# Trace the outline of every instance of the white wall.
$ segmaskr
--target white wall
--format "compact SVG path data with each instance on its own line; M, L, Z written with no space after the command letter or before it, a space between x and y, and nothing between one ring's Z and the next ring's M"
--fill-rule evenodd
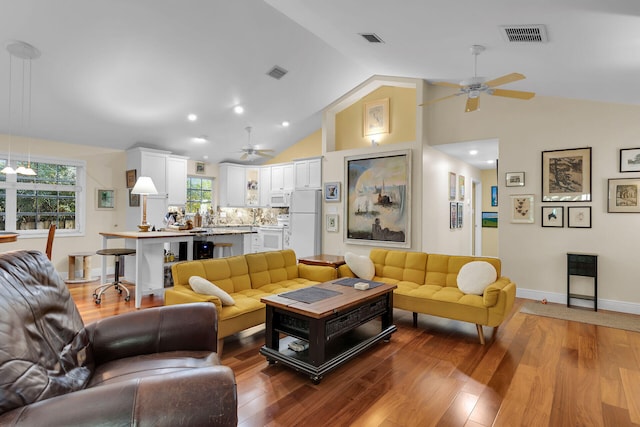
M503 177L505 172L522 171L526 173L525 187L504 187L504 179L499 179L499 255L502 260L503 273L511 278L518 285L518 296L566 303L566 252L573 251L595 253L599 255L599 308L640 313L640 294L637 290L640 283L640 214L621 214L607 213L607 178L640 177L640 174L622 174L618 172L619 148L637 147L640 133L640 107L545 97L537 97L529 101L523 101L482 96L482 110L472 113L464 113L464 100L458 98L437 103L430 107L427 126L430 143L435 144L477 139L498 138L500 142L499 153L499 175ZM568 203L541 203L541 151L582 147L592 147L592 202ZM550 228L542 228L540 222L540 205L566 207L571 206L592 206L592 229ZM533 194L535 198L535 224L513 224L509 222L509 196L513 194Z

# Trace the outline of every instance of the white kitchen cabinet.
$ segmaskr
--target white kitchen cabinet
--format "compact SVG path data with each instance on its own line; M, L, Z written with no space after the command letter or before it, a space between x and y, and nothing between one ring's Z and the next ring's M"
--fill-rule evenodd
M220 164L219 169L219 200L218 202L220 207L245 207L245 190L246 182L245 169L242 165L226 164Z
M271 168L271 190L274 191L294 190L294 181L293 164L280 164L278 165L273 165Z
M260 168L259 177L259 205L263 207L269 207L270 203L271 179L271 166L264 166Z
M294 180L295 189L321 189L322 183L322 167L321 158L313 158L315 159L300 160L293 162L294 172Z
M187 197L186 181L187 179L187 158L185 157L171 155L166 158L166 188L168 199L168 204L173 206L177 205L182 206L186 205Z
M127 170L135 170L138 178L142 176L147 176L151 178L158 192L158 195L150 195L147 206L147 222L157 227L162 227L162 219L167 211L167 158L171 153L167 151L136 147L127 151ZM141 221L142 203L138 206L127 206L126 213L126 224L127 230L136 230Z

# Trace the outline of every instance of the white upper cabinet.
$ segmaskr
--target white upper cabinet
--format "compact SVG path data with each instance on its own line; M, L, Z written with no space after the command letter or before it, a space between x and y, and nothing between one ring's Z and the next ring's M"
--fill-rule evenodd
M219 164L219 207L245 207L245 191L246 179L244 166L231 164Z
M185 157L171 155L166 158L166 188L169 205L178 205L182 206L186 204L187 198L186 179L187 181L187 158Z
M271 166L264 166L260 168L259 189L259 205L263 207L269 207L270 202L271 180Z
M271 191L278 191L293 190L294 186L293 166L294 165L290 164L271 165Z
M295 189L321 189L322 183L322 167L321 158L316 158L312 159L295 161L293 165L294 169L295 185Z

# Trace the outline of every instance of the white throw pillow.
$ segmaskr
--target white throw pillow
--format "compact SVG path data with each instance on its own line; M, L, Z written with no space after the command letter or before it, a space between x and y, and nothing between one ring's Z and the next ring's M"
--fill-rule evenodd
M354 274L360 278L367 280L371 280L375 274L375 267L373 263L369 257L362 255L358 255L350 252L346 252L344 256L345 261L348 266Z
M497 280L497 273L493 265L485 261L473 261L464 265L460 270L457 277L457 284L459 289L466 294L482 295L486 287Z
M235 305L234 299L225 291L209 281L199 276L191 276L189 279L189 284L196 293L208 295L217 296L221 301L223 306Z

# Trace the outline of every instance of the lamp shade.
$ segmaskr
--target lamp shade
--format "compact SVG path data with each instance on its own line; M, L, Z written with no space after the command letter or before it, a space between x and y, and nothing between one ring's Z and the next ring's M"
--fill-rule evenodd
M149 194L159 194L151 178L146 176L140 176L137 180L131 192L133 194L138 194L142 195Z

